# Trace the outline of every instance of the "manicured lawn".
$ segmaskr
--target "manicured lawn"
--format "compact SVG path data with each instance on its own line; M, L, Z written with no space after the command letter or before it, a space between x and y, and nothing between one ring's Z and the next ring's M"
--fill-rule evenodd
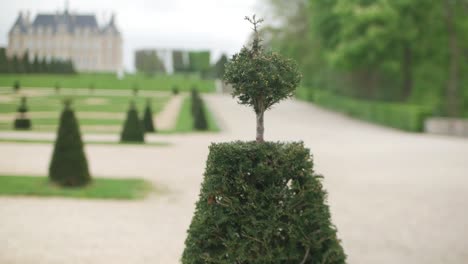
M128 96L76 95L57 95L48 93L29 96L27 100L28 114L31 120L34 131L56 131L60 114L63 108L63 100L69 98L73 100L72 106L75 110L79 122L81 126L88 126L83 128L83 131L102 132L116 132L120 130L125 118L129 105L130 100L135 102L140 115L142 115L147 99L151 99L153 114L155 115L162 110L172 95L144 96ZM11 130L14 117L22 96L11 94L2 94L3 100L0 104L0 114L9 114L9 118L0 119L0 130ZM98 129L93 129L92 125L100 128Z
M56 196L74 198L103 199L143 199L147 194L153 190L152 184L142 179L117 179L95 178L89 186L78 188L62 188L50 182L47 177L21 176L0 176L0 195L7 196Z
M157 75L153 77L148 77L142 74L126 74L120 81L115 74L89 73L80 73L82 74L70 75L36 74L0 74L0 86L11 87L16 80L20 81L21 87L41 87L54 88L56 83L59 83L61 88L88 88L93 84L95 89L112 89L131 90L135 84L142 90L165 91L170 91L174 85L178 86L180 91L188 91L195 86L200 92L213 92L215 88L214 80L203 80L197 75Z
M139 111L143 111L147 99L150 98L152 103L153 112L157 113L164 107L165 103L169 100L170 96L150 96L152 97L142 96L129 97L123 96L106 96L92 95L88 96L78 95L39 95L27 97L27 104L30 112L53 112L60 113L63 108L63 103L64 99L72 99L72 106L76 112L100 112L121 113L125 113L128 109L130 101L134 101ZM3 95L10 99L10 100L0 103L0 113L9 113L16 112L21 99L21 95Z
M194 121L191 112L191 99L188 95L184 100L179 113L177 121L176 126L173 132L178 132L183 133L196 131L193 127L193 123ZM207 116L208 126L208 131L213 132L218 132L219 128L217 125L215 120L212 114L206 106L205 103L205 112Z
M168 142L120 142L100 141L91 141L89 142L85 142L86 145L114 145L145 146L159 146L163 147L172 145ZM11 143L42 144L54 144L54 140L47 140L27 139L0 139L0 143L3 142Z

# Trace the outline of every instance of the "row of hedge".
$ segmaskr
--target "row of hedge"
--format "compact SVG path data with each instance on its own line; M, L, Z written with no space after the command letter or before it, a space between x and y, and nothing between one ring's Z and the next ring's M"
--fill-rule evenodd
M308 98L318 105L337 111L345 113L356 118L391 127L407 131L418 132L423 131L425 118L431 115L432 111L430 107L424 106L401 103L385 102L375 102L357 99L336 95L330 92L324 91L314 91L314 94Z

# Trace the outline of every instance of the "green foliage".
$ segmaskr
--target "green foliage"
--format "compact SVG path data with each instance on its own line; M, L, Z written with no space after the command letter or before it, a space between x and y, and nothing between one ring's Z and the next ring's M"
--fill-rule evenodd
M354 117L383 125L408 131L417 132L423 131L425 118L431 114L431 108L414 105L399 103L378 102L372 101L361 100L334 95L328 92L316 91L313 97L316 104L338 111L342 112Z
M189 228L181 263L240 263L244 264L285 263L345 263L345 254L336 235L336 230L331 221L329 209L326 203L326 195L321 183L321 176L314 173L312 160L308 149L304 148L303 143L276 143L268 142L261 144L254 142L231 142L211 145L199 199L196 205L196 211Z
M29 196L60 197L96 199L140 199L145 197L152 189L151 183L141 179L119 179L99 178L93 179L93 183L79 188L60 188L55 185L50 183L46 177L28 176L8 176L0 175L0 196L6 195L11 196Z
M298 61L300 70L306 74L302 85L341 94L349 97L370 100L408 102L429 105L436 101L446 101L448 97L465 98L465 105L468 100L464 95L468 90L468 79L461 73L468 71L468 62L466 55L468 48L468 17L466 13L467 7L463 1L451 1L397 0L393 1L381 0L351 0L347 1L331 0L295 0L287 1L269 0L273 21L282 21L265 30L269 40L268 45L281 53ZM453 56L457 53L449 43L453 38L458 44L458 56ZM454 87L452 93L446 91L449 83ZM453 22L452 30L449 30L449 22ZM458 68L452 69L451 65L458 65Z
M121 137L120 141L123 142L144 142L144 128L141 121L139 119L137 111L134 103L132 102L131 101L129 110L128 110L126 119L121 133Z
M89 172L87 160L86 159L78 123L75 116L74 112L71 108L70 101L66 101L65 106L60 118L60 122L57 134L57 138L54 147L52 159L49 168L49 179L60 186L73 187L83 186L91 182L91 176Z
M154 50L138 50L135 54L135 67L139 72L143 72L144 73L148 76L152 76L158 73L166 73L166 70L163 62L159 57L156 51Z
M192 51L188 53L190 70L192 72L198 72L202 73L210 68L210 52L208 51L202 51L194 52L196 51Z
M174 86L173 85L172 90L173 95L178 95L179 94L179 90L178 86Z
M215 62L214 69L214 76L219 79L223 79L225 71L225 67L228 62L228 59L226 55L224 53L216 63Z
M189 97L185 97L184 99L178 115L176 125L174 130L167 132L176 133L189 133L194 131L194 117L192 113L192 100L191 96ZM218 132L219 128L214 117L207 107L205 107L205 111L208 123L208 131L214 132Z
M54 87L56 80L60 80L63 89L88 87L89 83L94 83L96 89L108 89L129 90L137 82L140 90L165 91L171 91L173 86L178 86L180 91L190 91L191 87L195 85L202 92L215 92L215 86L214 81L210 80L202 80L197 74L187 74L159 75L149 78L145 75L141 74L125 74L122 79L117 78L116 74L106 73L81 73L73 75L47 74L0 74L0 86L6 86L10 87L16 80L20 81L23 87L43 87L47 88Z
M14 129L19 130L27 130L31 129L32 126L31 121L26 115L28 109L26 101L26 97L23 97L22 96L20 105L17 110L18 114L18 117L15 119L14 124Z
M20 82L17 80L16 80L13 85L13 90L16 94L18 92L21 87Z
M204 102L203 100L196 89L194 88L191 93L191 108L193 119L193 126L195 130L208 130L208 124L205 109Z
M295 63L291 60L284 58L277 53L265 51L261 45L257 32L255 30L255 38L251 48L243 47L239 53L234 55L231 61L226 65L224 79L233 86L233 96L238 98L239 103L252 106L256 113L262 113L276 103L293 95L294 90L298 85L302 75L299 73Z
M19 107L18 106L18 111L19 113L23 113L23 114L27 112L28 110L26 102L27 104L27 98L23 96L21 99L21 103Z
M156 130L154 126L152 109L151 106L151 100L149 99L147 99L147 101L146 105L142 122L143 123L144 131L147 132L155 132Z

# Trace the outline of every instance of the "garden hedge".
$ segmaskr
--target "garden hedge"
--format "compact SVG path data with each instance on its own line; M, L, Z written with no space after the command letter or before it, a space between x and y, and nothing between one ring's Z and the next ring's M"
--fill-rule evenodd
M189 229L182 258L183 264L208 263L264 264L287 263L295 264L304 263L345 263L346 256L336 234L336 230L330 219L330 214L320 176L314 173L312 160L309 150L303 147L303 143L238 142L211 144L199 198L196 204L196 210Z
M426 107L401 103L377 102L367 101L351 98L335 95L329 92L319 91L314 91L313 99L314 103L337 111L342 112L354 117L379 124L404 130L406 131L419 132L423 131L425 118L431 115L432 111L430 107Z

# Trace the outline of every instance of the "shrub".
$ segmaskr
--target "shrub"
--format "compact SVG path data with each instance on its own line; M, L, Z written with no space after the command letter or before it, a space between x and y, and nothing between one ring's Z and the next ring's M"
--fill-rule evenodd
M191 93L191 106L192 116L194 121L193 126L195 130L207 130L208 128L207 118L206 115L204 103L197 90L194 88Z
M139 91L139 87L138 84L134 84L132 88L132 92L134 96L137 96Z
M173 96L174 95L178 95L179 93L179 88L177 86L173 86L172 89Z
M56 82L54 86L56 94L59 94L60 92L61 86L60 88L60 83L57 82L57 84Z
M85 185L89 183L91 179L85 154L83 148L83 143L82 141L78 123L73 110L71 108L70 101L66 101L64 109L61 115L59 125L56 142L55 143L51 162L49 168L49 178L55 183L61 186L70 187L76 187Z
M20 90L20 82L17 80L16 80L13 85L13 92L16 93Z
M264 142L263 137L263 112L277 102L290 96L294 90L300 77L292 64L274 55L270 58L257 58L262 49L258 47L257 22L254 15L252 22L256 33L251 61L246 57L239 58L234 56L233 63L227 67L226 74L235 84L233 95L238 97L240 104L252 105L258 117L262 115L262 120L258 120L257 125L261 124L261 130L257 129L257 137L255 142L238 142L211 144L203 181L194 216L189 228L182 259L183 264L207 263L228 264L234 263L243 264L317 263L336 264L345 263L346 257L331 220L329 209L326 203L326 195L321 183L321 177L314 173L312 160L309 150L303 147L303 143L282 143ZM262 75L267 68L282 67L272 71L272 78L280 82L269 83L270 78ZM248 76L242 84L243 69L247 69ZM258 62L260 66L258 72L254 72L252 66Z
M151 100L149 99L147 99L147 103L145 109L143 119L142 121L145 132L155 132L156 130L154 126L152 110L151 105Z
M227 83L232 84L233 90L232 95L237 98L239 103L245 105L252 106L256 114L257 130L256 140L260 142L264 142L264 113L275 104L292 96L301 79L301 75L296 64L292 60L285 58L278 53L266 51L261 44L261 39L257 30L258 25L264 20L256 20L255 14L252 19L247 17L245 18L254 25L254 37L252 47L243 47L240 52L234 55L230 61L226 64L225 69L224 79Z
M21 103L17 110L18 114L18 115L14 122L14 128L18 130L27 130L31 129L31 121L27 116L26 114L28 110L26 100L27 102L26 97L22 97L21 99Z
M329 92L321 91L314 91L314 102L319 105L341 112L345 113L351 116L386 126L392 127L408 131L418 132L423 131L425 118L431 114L431 108L403 103L375 102L362 100L341 96L335 95Z
M277 143L267 142L260 144L253 142L231 142L211 145L200 195L185 244L182 260L183 264L196 263L250 263L345 263L345 255L336 234L336 230L331 222L329 209L326 203L326 194L322 187L321 176L316 175L313 170L313 163L308 149L304 148L303 143Z
M132 102L131 101L130 105L121 135L121 142L144 142L144 129L141 121L139 120L137 111L134 103Z

